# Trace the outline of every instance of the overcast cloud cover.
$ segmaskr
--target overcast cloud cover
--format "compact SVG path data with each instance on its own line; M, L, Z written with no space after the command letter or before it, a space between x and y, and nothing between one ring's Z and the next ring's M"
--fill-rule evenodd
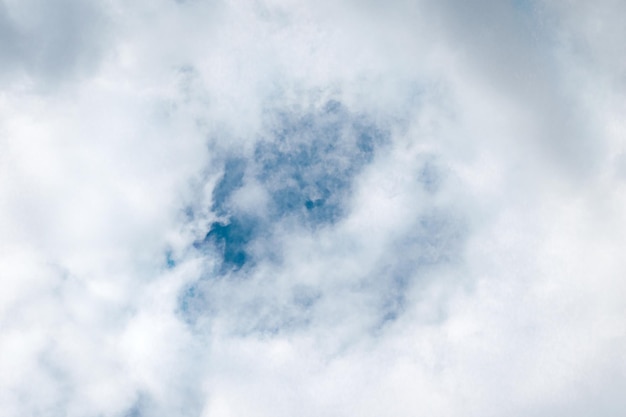
M626 411L626 28L626 3L621 1L461 0L424 1L172 0L0 0L0 415L56 417L282 416L525 416L623 416Z

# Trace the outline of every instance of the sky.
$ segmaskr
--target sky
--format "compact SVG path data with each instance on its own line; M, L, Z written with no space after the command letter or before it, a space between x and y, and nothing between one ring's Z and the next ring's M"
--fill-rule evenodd
M205 417L372 416L487 417L622 416L626 407L626 131L626 3L620 1L538 0L317 0L0 0L0 414L9 417Z

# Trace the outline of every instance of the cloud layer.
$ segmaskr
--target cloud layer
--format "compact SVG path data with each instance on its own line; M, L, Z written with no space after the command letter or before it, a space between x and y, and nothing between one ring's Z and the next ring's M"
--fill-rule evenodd
M625 238L626 127L621 116L626 108L623 7L620 2L483 1L303 2L288 0L247 1L4 1L0 2L0 302L0 405L3 415L147 417L172 416L416 416L618 416L626 407L626 327Z

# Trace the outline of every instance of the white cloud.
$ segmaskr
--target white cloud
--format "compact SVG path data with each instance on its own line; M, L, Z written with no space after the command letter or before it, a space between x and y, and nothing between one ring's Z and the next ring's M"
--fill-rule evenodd
M80 416L381 415L489 416L620 415L626 381L623 272L624 231L624 69L619 2L604 1L592 8L581 2L402 2L324 2L264 1L48 2L30 1L0 3L0 89L0 406L6 415Z

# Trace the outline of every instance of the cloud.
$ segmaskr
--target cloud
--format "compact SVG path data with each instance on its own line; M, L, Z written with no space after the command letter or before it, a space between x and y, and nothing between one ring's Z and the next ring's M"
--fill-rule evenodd
M252 1L46 2L0 2L0 115L0 405L7 415L79 416L380 415L491 416L620 415L626 371L624 359L624 229L623 64L620 53L619 4L607 0L592 9L578 1L556 4L541 1L339 2Z
M78 77L86 76L93 72L100 62L105 51L107 42L111 37L109 31L109 10L94 3L65 0L53 3L35 0L22 2L4 1L0 4L0 41L3 47L3 69L0 75L3 88L16 89L32 89L45 90Z

